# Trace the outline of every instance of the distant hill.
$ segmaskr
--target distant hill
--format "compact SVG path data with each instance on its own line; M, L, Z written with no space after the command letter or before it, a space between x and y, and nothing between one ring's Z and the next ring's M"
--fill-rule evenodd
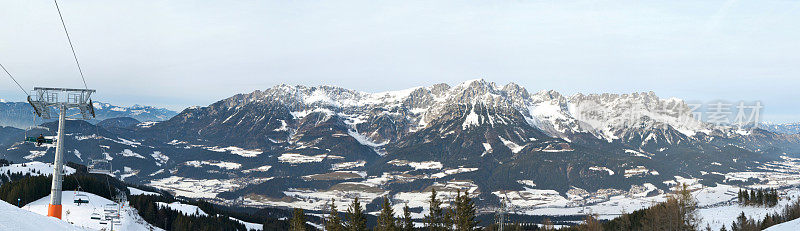
M108 103L94 102L96 118L88 122L93 123L97 123L106 119L122 117L129 117L139 121L163 121L169 119L178 113L167 109L140 105L135 105L130 107L116 106ZM34 123L33 116L33 111L30 105L26 102L4 102L0 101L0 126L9 126L23 129L32 126L38 125L50 121L56 121L54 119L43 121L38 117Z
M763 124L762 123L761 128L772 132L786 134L800 134L800 122L795 123L773 124Z

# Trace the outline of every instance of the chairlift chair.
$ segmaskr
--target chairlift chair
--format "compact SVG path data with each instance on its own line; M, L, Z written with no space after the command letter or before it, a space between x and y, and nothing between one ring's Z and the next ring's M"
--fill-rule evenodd
M104 211L107 213L113 213L118 211L117 208L117 204L116 204L110 203L112 204L106 204L104 207Z
M86 198L76 197L73 202L75 204L78 206L82 205L83 204L88 204L89 202L88 197Z
M26 137L25 140L25 142L32 143L38 143L38 137ZM53 144L55 141L55 139L52 139L44 138L42 141L43 144Z
M83 204L88 204L89 202L89 197L85 194L81 192L81 188L79 185L78 188L75 192L74 199L73 203L79 206Z
M40 142L39 141L38 137L34 136L28 136L28 131L35 129L39 129L43 130L50 131L50 129L46 127L36 125L36 113L34 113L33 116L33 125L26 128L25 131L25 136L24 142L37 144ZM43 138L41 143L46 144L53 144L55 141L55 139L49 138Z
M112 172L112 166L110 162L108 160L104 159L91 159L90 163L88 167L88 172L90 173L107 174L111 174Z
M99 213L95 212L91 214L90 217L91 219L96 220L101 220L101 215Z

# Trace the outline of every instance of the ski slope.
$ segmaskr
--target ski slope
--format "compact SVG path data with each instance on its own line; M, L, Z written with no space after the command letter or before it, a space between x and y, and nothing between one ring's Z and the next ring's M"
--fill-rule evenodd
M18 208L15 206L0 200L0 230L29 231L56 230L66 231L79 230L84 230L84 229L74 226L64 221L58 219L45 216Z
M790 221L779 224L765 229L765 231L791 231L800 230L800 219L796 219Z
M97 220L91 219L93 214L103 217L104 213L104 209L106 206L120 209L119 218L121 223L113 225L114 230L138 231L159 230L163 230L145 222L138 214L137 210L131 207L126 203L119 205L112 201L94 194L82 192L79 193L87 196L83 199L88 199L89 203L80 205L73 203L78 192L74 191L64 191L62 195L62 219L84 230L109 230L111 222L102 221L108 224L101 224L101 220ZM21 208L38 214L46 215L50 198L49 195L26 205ZM40 230L61 230L59 229L37 229Z

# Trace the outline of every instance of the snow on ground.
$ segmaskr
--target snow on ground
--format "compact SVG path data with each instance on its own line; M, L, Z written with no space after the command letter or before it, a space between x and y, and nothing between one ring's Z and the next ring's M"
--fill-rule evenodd
M218 193L232 190L241 186L239 183L236 183L232 180L207 179L202 180L187 178L176 176L171 176L171 177L153 180L147 185L171 192L177 196L183 196L191 198L215 198Z
M267 172L270 168L271 170L272 166L266 165L265 166L261 166L256 168L244 170L242 171L243 173L258 172Z
M145 157L139 154L134 152L129 149L124 149L123 151L118 154L127 157L134 157L142 159L145 159Z
M474 105L470 110L469 114L465 117L464 121L462 124L462 129L466 130L468 128L471 126L476 126L480 125L479 116L474 111Z
M477 168L466 168L460 167L462 168L452 169L448 169L442 172L433 174L430 176L433 178L442 178L447 176L450 175L461 173L476 171L479 169Z
M110 140L117 143L130 146L135 148L135 147L143 145L141 143L130 140L125 139L123 138L119 138L119 141L111 139Z
M358 131L352 130L348 130L348 134L355 139L361 144L367 146L372 147L375 152L381 156L383 156L387 154L381 147L387 144L388 144L388 140L382 143L377 143L373 141L368 137L357 132Z
M153 126L158 123L160 122L150 121L146 121L148 122L143 122L136 125L137 126L143 128L148 128Z
M608 172L609 175L614 175L615 173L614 171L606 167L593 166L588 169L595 171L604 171Z
M106 207L111 208L121 208L119 215L120 223L113 226L115 230L138 231L143 231L152 229L155 230L162 230L147 223L140 217L135 209L126 204L120 206L114 202L107 199L90 193L71 191L64 191L62 194L62 220L72 223L76 226L88 230L106 230L110 228L110 224L100 224L101 220L97 220L91 219L93 213L98 213L95 215L104 215L104 210ZM23 209L42 215L46 215L49 202L51 196L47 196L23 206ZM77 205L73 203L78 193L85 196L77 196L77 198L88 199L88 204ZM47 230L62 230L60 229L44 229Z
M167 207L172 210L180 212L185 215L190 216L192 215L197 216L208 216L208 214L195 205L183 204L179 202L173 202L168 204L164 202L156 202L156 204L160 207L158 208Z
M33 159L41 157L45 155L47 151L47 150L42 151L36 150L32 151L29 151L31 154L25 156L22 158L29 160L33 160Z
M51 175L53 172L53 165L49 163L44 163L36 161L24 163L16 164L12 164L8 166L0 167L0 174L4 174L7 172L19 174L44 175ZM65 175L69 175L75 173L75 169L65 165L63 167L63 171Z
M790 221L779 224L768 228L763 231L795 231L799 229L800 229L800 219L796 219Z
M631 154L635 156L642 157L650 159L652 159L652 157L645 154L641 152L633 150L627 149L626 148L625 153Z
M763 219L768 214L776 213L781 211L785 205L791 203L791 200L784 199L779 201L777 206L767 208L754 206L742 206L735 203L699 209L698 214L704 224L700 226L705 228L705 224L709 224L713 230L718 230L722 227L723 223L729 231L730 229L730 225L740 213L744 212L747 217L759 220ZM794 188L787 191L782 192L781 198L791 198L795 201L800 195L800 189ZM731 202L735 200L738 188L734 191L724 195L730 198ZM796 228L791 230L798 230Z
M518 153L526 146L521 146L511 141L505 139L501 137L497 137L514 153Z
M320 162L326 159L343 159L344 157L326 154L322 154L318 155L310 156L294 153L283 153L277 159L281 162L293 164L309 163L316 162Z
M159 166L163 165L161 164L166 164L167 161L169 161L169 157L163 154L159 151L154 151L150 156L154 158L157 162L155 163Z
M532 187L536 187L536 184L531 180L517 180L517 183Z
M209 165L230 170L235 169L241 168L241 164L231 162L219 161L220 162L212 161L188 161L184 163L186 165L194 167L202 167L202 165Z
M433 161L415 162L411 162L404 160L393 160L388 162L388 164L391 164L397 166L408 166L414 168L415 170L432 169L441 169L443 166L441 162Z
M332 164L331 169L332 170L342 170L355 168L360 167L362 167L366 165L366 161L360 160L361 161L349 162L345 162Z
M402 214L404 205L406 205L410 208L422 208L421 213L411 212L412 219L422 219L425 215L429 213L429 202L431 194L431 188L435 188L437 191L437 199L443 201L443 207L449 207L457 194L457 190L459 190L463 193L469 191L469 195L473 197L478 195L478 187L470 181L450 181L443 183L435 183L428 188L419 192L401 192L392 196L393 203L392 208L396 214Z
M565 207L569 201L554 190L544 190L525 187L525 190L519 191L496 191L492 193L504 200L508 200L510 204L520 207Z
M649 173L649 170L643 166L637 166L637 167L630 169L626 169L624 172L624 174L625 178L629 178L635 176L640 176L645 175Z
M388 193L380 189L361 184L354 184L342 183L341 186L323 191L319 190L291 189L284 192L287 198L268 198L258 195L249 195L243 198L244 205L255 206L280 206L285 207L300 208L308 210L323 210L334 198L337 208L342 209L347 208L357 196L362 205L366 210L366 205L375 199Z
M777 172L765 171L763 172L734 172L725 174L725 182L734 180L739 181L746 181L750 178L756 178L761 180L762 182L751 187L756 188L775 188L787 186L796 186L800 185L800 172L796 173L785 173ZM800 167L796 168L800 171Z
M130 195L161 195L158 193L146 191L136 188L131 187L127 187L130 193Z
M228 217L232 220L237 221L242 224L244 224L247 230L262 230L263 228L263 224L252 223L243 221L232 217Z
M58 230L62 231L79 230L84 230L84 229L74 226L65 221L55 218L45 216L21 209L4 201L0 200L0 226L0 230L27 231Z
M244 157L257 157L258 155L263 153L264 152L259 149L252 150L248 150L241 148L233 146L225 147L224 148L218 147L214 146L216 147L206 147L204 148L211 151L220 152L229 152L232 154L238 155Z
M139 170L135 170L129 167L125 166L123 168L123 172L120 176L120 180L124 180L126 178L134 176L138 174L139 172Z

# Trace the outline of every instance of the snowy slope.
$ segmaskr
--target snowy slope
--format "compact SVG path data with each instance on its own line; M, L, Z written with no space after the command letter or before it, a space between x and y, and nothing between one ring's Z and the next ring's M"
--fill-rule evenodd
M766 229L764 230L767 231L794 231L800 229L800 219L796 219L791 221L790 221L773 226Z
M71 223L78 227L88 230L96 230L109 229L109 224L100 224L100 221L91 219L92 213L104 214L103 209L108 205L116 208L117 204L109 200L91 193L80 192L80 194L84 194L90 203L79 206L73 203L76 197L77 191L64 191L62 195L62 216L63 220ZM137 231L139 230L143 231L152 229L155 230L162 230L147 223L140 217L135 209L124 203L121 207L120 217L121 223L114 226L115 230ZM23 209L42 215L46 215L50 197L48 196L23 206Z
M160 209L162 207L167 207L172 210L180 212L185 215L189 216L193 215L198 216L207 216L209 215L195 205L183 204L179 202L173 202L168 204L163 202L156 202Z
M156 196L160 194L154 192L146 191L139 189L131 187L128 187L128 189L130 193L130 195L152 195Z
M5 174L7 171L13 174L24 174L38 175L42 174L47 175L51 175L53 171L53 166L49 163L44 163L36 161L31 162L18 164L12 164L8 166L0 167L0 174ZM75 173L76 170L70 167L65 165L63 170L66 176Z
M792 202L789 200L780 200L777 206L767 208L751 206L743 206L736 204L724 204L720 206L713 206L706 208L702 208L698 210L698 216L702 219L703 227L707 224L711 226L712 230L719 230L724 225L729 229L731 224L740 213L744 212L747 217L756 220L762 220L767 214L778 213L787 205ZM792 198L797 198L800 194L800 190L796 189L788 189L783 197ZM730 189L728 194L726 195L731 201L735 200L735 195L736 189ZM789 230L800 230L800 226ZM703 198L698 197L697 199L702 201Z
M61 230L65 231L74 230L83 230L64 221L54 218L48 217L21 209L4 201L0 201L0 226L0 230L29 231L54 230Z

